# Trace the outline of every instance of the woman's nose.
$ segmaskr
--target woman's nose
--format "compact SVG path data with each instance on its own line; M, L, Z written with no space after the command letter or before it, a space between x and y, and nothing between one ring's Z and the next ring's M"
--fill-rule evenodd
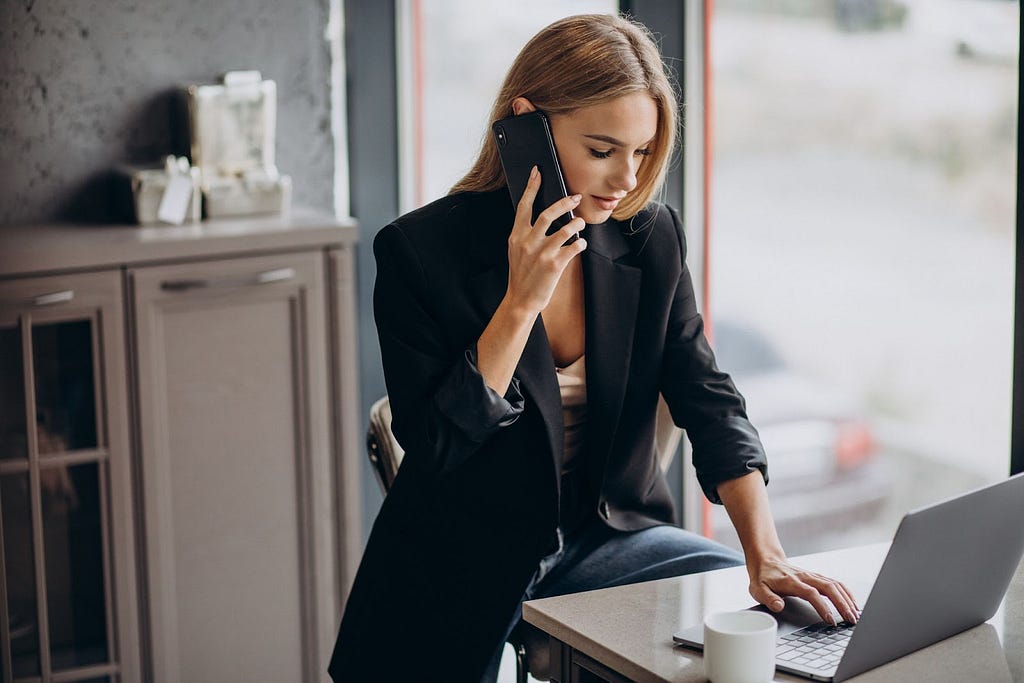
M626 159L617 169L615 176L611 179L615 189L630 192L637 186L637 179L636 175L637 169L637 163L632 159Z

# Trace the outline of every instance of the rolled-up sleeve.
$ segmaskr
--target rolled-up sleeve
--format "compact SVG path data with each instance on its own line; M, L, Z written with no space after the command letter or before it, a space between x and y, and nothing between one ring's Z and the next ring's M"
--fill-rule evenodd
M448 472L465 462L495 432L514 423L524 409L524 400L515 377L504 395L500 395L487 385L478 369L475 341L468 348L453 348L433 311L436 302L432 301L427 277L412 245L398 226L390 225L383 229L373 241L377 272L374 290L374 315L379 337L385 380L392 409L394 434L406 453L405 461L427 471Z
M693 461L699 483L706 497L715 504L722 503L716 489L722 482L743 476L754 471L760 471L767 485L768 479L766 457L756 429L746 417L730 416L697 428L692 428L687 431L693 450Z
M670 210L679 238L681 266L668 323L662 367L661 389L676 425L686 430L693 449L693 462L702 491L712 503L721 504L716 488L720 483L759 470L767 485L768 479L767 459L758 433L747 417L744 400L729 375L718 368L711 348L704 333L703 320L698 311L690 274L685 262L685 243L678 216Z
M524 399L520 390L519 380L514 377L503 397L487 385L478 368L476 346L465 351L434 396L434 403L437 410L437 417L455 427L457 432L473 443L480 444L501 428L513 424L524 410Z

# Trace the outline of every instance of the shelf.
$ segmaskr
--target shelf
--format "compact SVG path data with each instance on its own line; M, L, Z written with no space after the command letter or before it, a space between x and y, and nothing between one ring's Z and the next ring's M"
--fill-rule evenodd
M298 250L330 245L349 246L357 239L356 222L350 218L337 219L325 213L304 209L294 209L286 216L257 216L210 220L179 226L142 226L122 224L81 224L65 223L11 226L0 228L0 279L29 274L42 274L177 262L184 259L229 257Z

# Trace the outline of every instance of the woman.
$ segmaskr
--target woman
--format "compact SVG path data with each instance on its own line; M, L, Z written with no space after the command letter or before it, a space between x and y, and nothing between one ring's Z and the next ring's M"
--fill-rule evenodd
M857 605L843 585L791 566L779 544L765 494L767 470L763 449L731 379L718 369L704 334L685 260L685 240L676 212L651 200L662 184L675 143L676 101L654 43L643 27L617 16L587 15L560 20L535 35L514 61L492 111L490 121L539 109L547 112L570 196L549 207L533 223L530 209L541 179L535 171L518 208L510 200L494 143L487 139L472 169L447 196L396 220L375 237L377 271L374 304L395 435L406 451L405 460L377 518L345 612L330 669L335 680L493 680L503 642L520 616L522 600L747 563L752 597L778 612L785 594L807 598L825 620L857 620ZM654 450L655 417L659 394L664 396L675 422L689 432L698 479L707 498L725 505L741 539L744 555L675 527L672 502ZM553 219L571 209L577 218L549 237L545 233ZM582 239L563 246L577 230Z

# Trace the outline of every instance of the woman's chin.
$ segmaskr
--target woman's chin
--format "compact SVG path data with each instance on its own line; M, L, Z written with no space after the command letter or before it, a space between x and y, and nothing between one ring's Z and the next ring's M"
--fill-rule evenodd
M582 210L577 210L573 213L578 217L581 217L588 224L600 224L606 222L611 216L613 210L603 210L589 207Z

